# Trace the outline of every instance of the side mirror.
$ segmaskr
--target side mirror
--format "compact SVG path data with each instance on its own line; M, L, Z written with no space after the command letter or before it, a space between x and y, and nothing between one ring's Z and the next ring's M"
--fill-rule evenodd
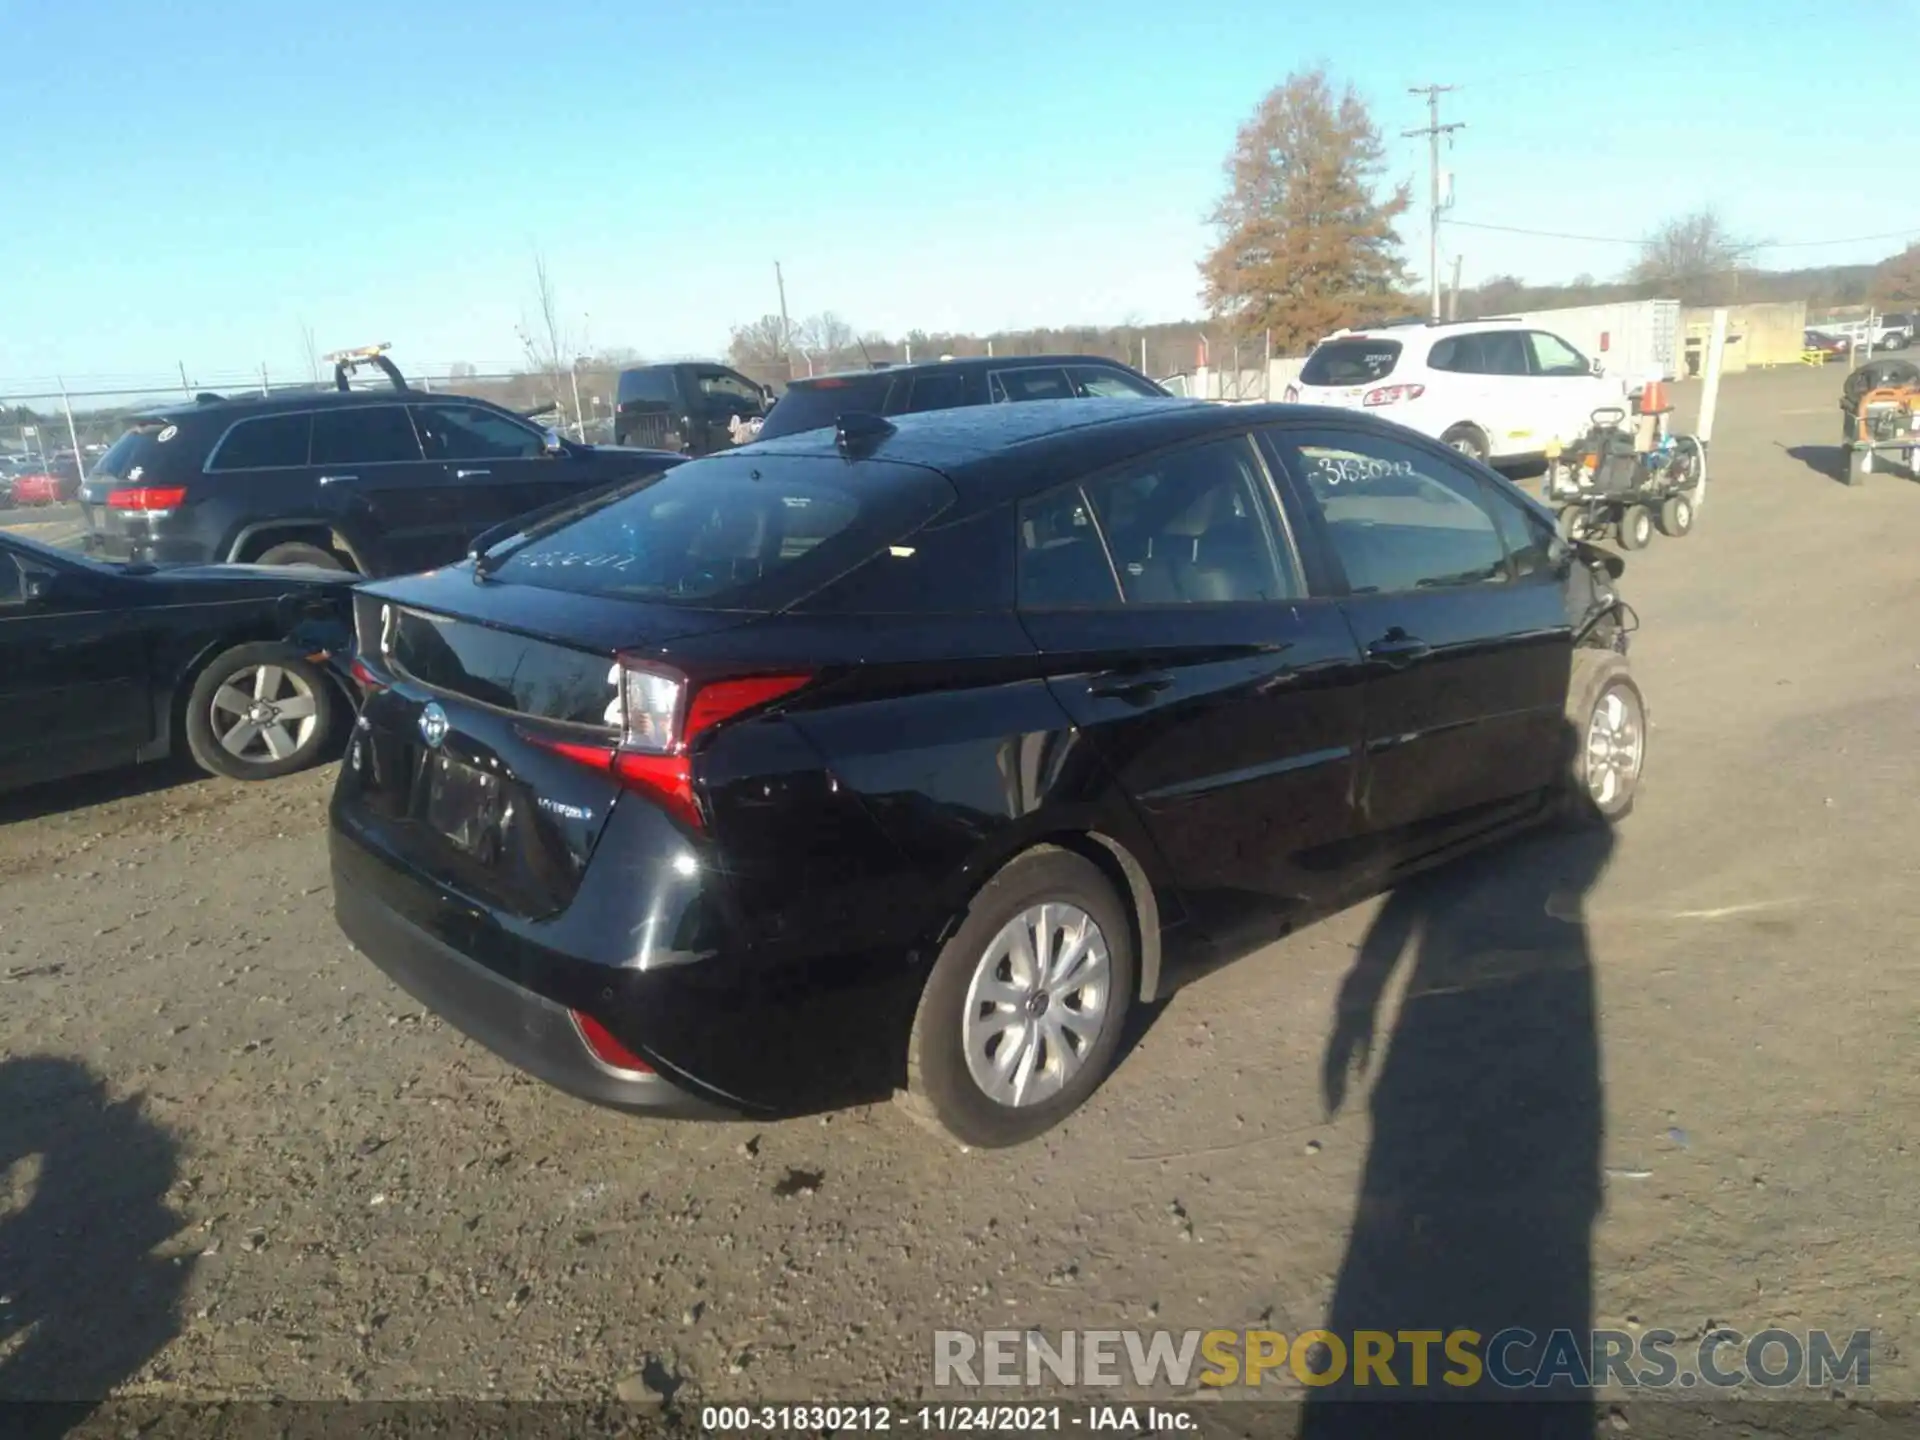
M564 456L570 452L567 443L557 430L550 427L545 431L543 443L543 453L550 456Z
M22 598L29 603L45 602L57 598L66 587L62 584L63 576L57 571L28 568L22 565Z

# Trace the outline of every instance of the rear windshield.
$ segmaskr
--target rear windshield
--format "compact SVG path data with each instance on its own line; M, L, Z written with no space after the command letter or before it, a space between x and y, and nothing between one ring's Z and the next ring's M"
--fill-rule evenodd
M1311 353L1301 372L1301 382L1310 385L1352 385L1376 382L1391 374L1402 351L1399 341L1356 337L1324 342Z
M90 469L89 478L126 480L138 479L197 465L198 455L192 452L189 437L173 422L141 423L122 434Z
M924 525L954 500L953 490L937 472L914 466L823 457L717 456L686 463L575 516L532 531L530 539L504 545L489 572L503 581L561 590L714 609L775 610L793 604Z
M674 372L670 368L626 370L620 373L618 391L618 403L623 406L635 402L672 404L678 399Z
M841 414L852 411L883 414L895 376L883 372L870 375L828 378L809 382L794 382L776 403L764 421L759 438L768 439L833 425Z

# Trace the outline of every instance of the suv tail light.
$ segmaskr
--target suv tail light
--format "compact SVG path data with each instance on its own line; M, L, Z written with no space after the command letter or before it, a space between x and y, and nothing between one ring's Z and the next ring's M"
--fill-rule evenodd
M1406 384L1377 387L1367 392L1363 397L1363 406L1374 407L1389 405L1405 400L1409 401L1419 398L1424 392L1424 386L1420 384Z
M147 487L120 488L109 492L106 503L111 509L150 512L169 511L184 503L188 493L186 487Z
M608 768L621 783L662 803L675 817L697 830L705 825L692 784L691 745L701 734L797 691L812 681L812 674L763 675L694 682L676 670L649 662L623 660L617 667L620 697L615 704L624 739L615 747L569 742L529 733L528 740L584 764Z

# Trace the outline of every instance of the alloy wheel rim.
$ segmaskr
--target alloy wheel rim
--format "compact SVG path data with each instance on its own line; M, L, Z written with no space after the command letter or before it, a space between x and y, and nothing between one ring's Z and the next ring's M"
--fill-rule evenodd
M312 687L297 673L278 665L264 664L236 670L215 692L211 705L211 728L218 743L230 755L244 763L264 765L286 760L299 753L310 741L318 724L319 704Z
M1630 792L1637 781L1644 753L1643 728L1637 706L1623 689L1615 685L1604 692L1596 704L1588 725L1586 749L1586 782L1591 799L1603 810L1616 806Z
M969 1072L981 1091L995 1102L1015 1109L1036 1105L1057 1095L1084 1066L1111 1015L1111 957L1103 931L1087 911L1063 901L1032 905L1009 920L986 946L967 990L962 1039Z

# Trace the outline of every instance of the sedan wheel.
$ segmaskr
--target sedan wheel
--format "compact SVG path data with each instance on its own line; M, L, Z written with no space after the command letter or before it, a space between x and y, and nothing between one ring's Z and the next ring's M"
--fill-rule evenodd
M914 1117L969 1146L994 1147L1016 1144L1049 1129L1077 1108L1097 1087L1116 1055L1136 984L1131 914L1101 869L1078 853L1042 845L1015 858L981 889L931 965L909 1037L903 1104Z
M1645 762L1647 726L1644 700L1624 657L1610 651L1583 649L1576 651L1568 707L1568 727L1574 750L1567 786L1572 807L1578 816L1610 823L1626 817L1635 801Z
M275 778L306 767L317 759L329 735L339 698L325 675L288 646L273 644L248 644L226 651L202 672L188 701L187 732L192 755L203 768L229 778L248 780Z
M1041 903L1014 916L990 942L975 971L963 1019L963 1043L972 1078L990 1099L1015 1108L1041 1103L1057 1095L1081 1068L1107 1022L1111 972L1107 940L1088 912L1068 903Z

